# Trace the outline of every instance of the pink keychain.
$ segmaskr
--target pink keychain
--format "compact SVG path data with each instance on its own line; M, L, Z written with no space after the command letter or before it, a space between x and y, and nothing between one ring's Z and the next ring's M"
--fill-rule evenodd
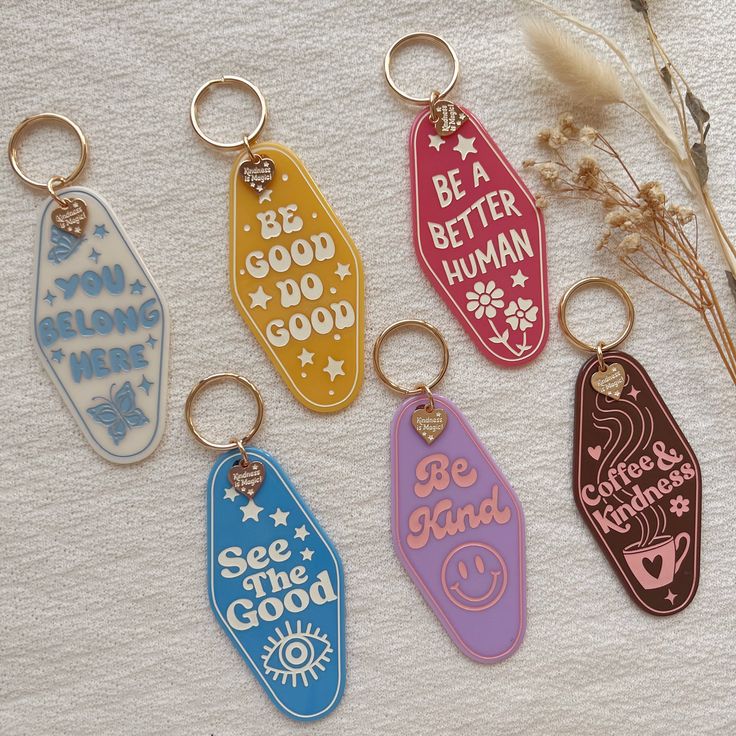
M480 663L493 663L512 655L522 643L526 621L525 570L525 529L523 512L518 497L459 409L446 398L431 392L446 373L450 353L438 328L420 320L403 320L388 327L376 340L372 357L378 377L393 390L407 396L395 414L391 429L392 489L391 527L396 555L452 639L464 654ZM443 347L443 365L432 383L405 389L388 378L380 366L380 348L387 337L397 329L411 326L429 331Z
M442 37L425 32L408 34L394 43L385 56L384 69L388 85L405 101L423 107L413 124L409 141L415 252L427 277L481 352L501 366L521 366L533 360L543 349L549 332L548 293L544 221L532 194L480 122L470 112L445 98L457 82L459 63L455 51ZM412 41L423 41L438 44L450 53L455 68L450 82L442 92L433 91L428 98L411 96L398 88L389 69L396 50Z

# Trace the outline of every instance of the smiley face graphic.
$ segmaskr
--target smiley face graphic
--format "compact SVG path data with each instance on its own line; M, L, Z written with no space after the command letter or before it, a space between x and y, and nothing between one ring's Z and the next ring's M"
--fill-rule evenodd
M465 543L452 550L445 559L441 572L441 577L443 589L448 598L457 606L467 611L478 611L490 608L499 601L506 589L508 576L506 564L499 552L485 543Z

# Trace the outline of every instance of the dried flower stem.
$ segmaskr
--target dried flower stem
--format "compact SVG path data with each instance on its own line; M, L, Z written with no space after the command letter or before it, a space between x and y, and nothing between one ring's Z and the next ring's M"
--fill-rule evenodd
M672 60L662 45L654 28L648 11L644 10L642 14L645 22L653 62L661 76L666 69L665 88L676 113L684 145L691 168L691 178L702 205L708 213L717 240L733 276L736 277L736 247L727 234L710 195L707 184L707 173L704 181L698 172L688 128L687 103L688 96L696 100L699 107L707 117L703 124L698 125L699 143L704 148L709 125L707 121L710 117L695 96L686 79ZM681 86L685 92L683 96Z
M660 184L656 182L640 183L617 149L599 132L589 127L577 128L570 115L563 115L556 129L541 131L539 140L548 146L552 154L551 160L539 162L528 160L524 167L536 169L546 189L561 197L587 200L601 204L607 227L599 247L615 255L627 270L699 313L732 381L736 384L736 346L730 334L708 273L698 258L698 226L696 217L692 210L668 203ZM624 177L622 186L593 156L583 156L574 167L567 152L575 145L583 145L603 155ZM695 235L691 238L685 227L691 225Z
M652 24L646 3L632 3L632 7L644 18L654 65L663 81L669 97L674 107L680 131L679 139L667 122L666 117L650 96L624 52L611 38L575 17L557 9L542 0L532 0L539 6L588 34L602 41L617 57L635 86L643 106L641 110L622 99L623 104L639 114L651 127L660 141L670 153L678 173L688 191L698 199L706 214L727 265L732 284L736 284L736 247L729 237L714 205L707 186L708 170L705 140L709 127L709 115L693 92L679 68L674 64L661 43ZM693 144L688 128L688 111L697 125L700 139Z

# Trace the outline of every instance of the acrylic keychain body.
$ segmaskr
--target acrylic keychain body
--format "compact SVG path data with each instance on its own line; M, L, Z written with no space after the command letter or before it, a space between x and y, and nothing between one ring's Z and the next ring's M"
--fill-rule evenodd
M71 185L85 167L89 144L78 125L64 116L46 112L23 120L12 134L7 152L14 171L27 185L50 194L41 209L35 249L33 323L33 340L44 367L94 450L111 462L128 463L144 459L155 450L163 434L166 416L170 327L166 302L110 206L93 190ZM53 176L45 183L30 179L21 169L17 147L28 128L39 123L57 123L70 127L80 141L80 159L73 172L65 177Z
M225 451L216 459L207 484L208 589L211 606L216 619L276 707L286 715L297 720L318 720L333 710L340 701L345 685L344 585L342 563L335 548L275 458L263 450L247 445L259 429L263 415L263 402L256 387L242 376L223 372L200 381L189 394L185 409L186 422L197 440L208 448ZM257 403L257 419L247 436L227 443L214 443L203 437L193 425L192 408L196 397L206 386L223 381L233 381L252 391Z
M232 166L230 181L230 247L229 264L231 295L241 315L297 400L316 412L335 412L349 405L360 391L363 372L363 270L357 248L301 161L286 145L271 142L254 144L266 121L266 102L258 88L242 78L228 76L205 83L194 95L189 115L195 131L206 142L217 149L242 151ZM220 143L207 136L198 125L197 109L202 96L215 85L235 85L256 95L262 110L256 129L234 143Z
M465 655L481 663L497 662L513 654L522 643L526 623L525 520L518 497L459 409L447 399L432 392L446 372L449 356L445 340L435 326L419 320L404 320L391 325L377 338L372 356L378 377L393 390L408 397L396 411L391 428L392 499L391 521L394 546L399 559L451 638ZM443 365L432 383L404 389L387 377L380 366L380 347L391 333L406 326L428 330L443 346Z
M425 274L483 355L504 367L519 367L534 359L542 350L548 337L549 325L545 230L542 215L526 185L473 113L446 99L458 78L459 64L455 50L443 39L431 33L411 33L396 41L385 56L384 69L387 83L402 100L423 107L412 127L409 142L414 242L416 255ZM412 96L399 89L391 74L391 61L399 48L417 40L437 44L450 53L455 68L450 83L440 92L434 91L427 98Z
M684 609L695 596L699 578L700 549L701 472L693 450L643 367L631 355L614 350L630 333L634 319L634 307L628 294L618 283L602 277L590 277L577 282L564 295L560 303L558 316L563 333L577 347L594 354L580 369L576 385L573 475L575 500L579 510L607 558L635 602L653 615L669 615ZM569 301L576 292L591 286L602 286L614 290L625 303L628 314L627 324L619 337L609 343L587 344L574 335L567 324L566 312Z

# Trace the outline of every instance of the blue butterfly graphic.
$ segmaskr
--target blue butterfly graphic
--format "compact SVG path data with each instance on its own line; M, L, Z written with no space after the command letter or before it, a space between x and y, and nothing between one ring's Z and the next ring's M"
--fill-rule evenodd
M116 383L111 385L109 400L102 397L95 397L100 403L87 409L88 413L98 422L106 426L109 434L116 445L126 436L128 430L146 424L149 420L141 409L135 407L135 392L130 381L126 381L118 391L113 395Z
M60 229L52 224L50 239L53 245L50 249L48 255L48 259L54 263L58 264L66 260L73 255L85 239L85 237L78 238Z

